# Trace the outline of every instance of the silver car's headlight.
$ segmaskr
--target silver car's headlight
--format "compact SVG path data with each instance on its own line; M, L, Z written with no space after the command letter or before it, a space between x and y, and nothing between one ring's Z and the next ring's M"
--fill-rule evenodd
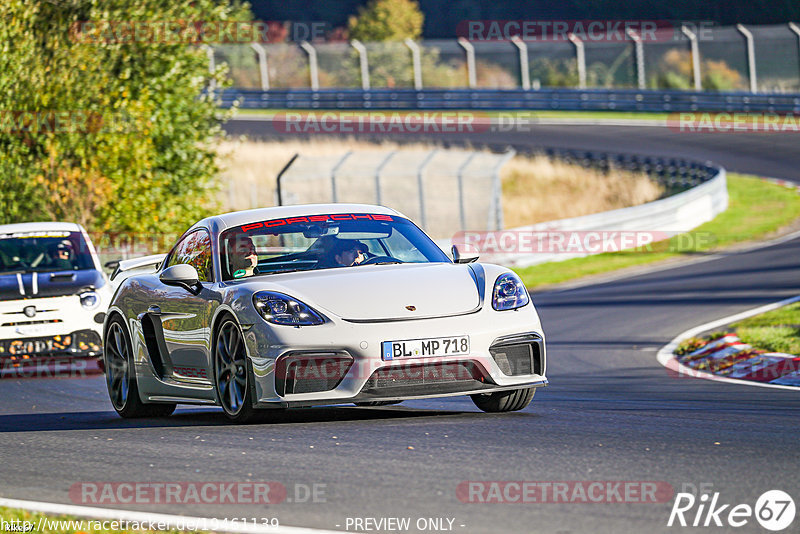
M99 294L93 291L90 291L79 294L80 302L82 307L87 310L91 310L96 309L100 304L101 300Z
M498 277L494 285L492 301L493 309L498 311L511 310L525 306L530 300L527 290L519 277L512 273L507 273Z
M262 291L254 294L253 299L256 310L268 323L291 326L306 326L324 324L324 319L320 314L304 303L285 294L269 291Z

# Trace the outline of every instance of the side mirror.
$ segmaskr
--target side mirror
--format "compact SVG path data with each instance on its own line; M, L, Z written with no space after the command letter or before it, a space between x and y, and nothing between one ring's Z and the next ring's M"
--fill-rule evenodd
M200 287L199 280L199 276L196 269L192 266L187 264L177 264L165 269L159 277L160 281L167 285L173 285L182 287L194 294L198 293Z
M451 249L453 259L454 263L460 264L464 264L476 262L479 258L479 254L476 252L466 252L463 254L460 252L456 245L453 245Z

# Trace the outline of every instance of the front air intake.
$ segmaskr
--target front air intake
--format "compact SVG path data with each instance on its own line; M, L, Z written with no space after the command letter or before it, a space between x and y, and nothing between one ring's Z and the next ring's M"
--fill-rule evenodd
M532 374L541 375L543 359L542 340L539 336L532 335L518 336L497 340L490 348L490 353L502 373L508 376L530 375Z
M275 369L275 379L276 393L281 396L292 394L311 393L329 391L335 389L342 381L353 363L353 358L347 353L289 353L278 358Z

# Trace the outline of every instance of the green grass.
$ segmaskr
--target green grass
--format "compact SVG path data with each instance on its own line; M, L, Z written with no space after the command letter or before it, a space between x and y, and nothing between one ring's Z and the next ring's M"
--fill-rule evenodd
M800 355L800 303L796 303L753 317L743 320L732 325L741 339L754 347L773 352L779 352Z
M800 326L800 301L777 309L769 312L745 319L736 323L732 326L736 328L743 327L757 327L768 326L789 325Z
M31 534L65 533L72 534L80 533L89 534L113 534L127 532L162 534L181 534L189 531L182 531L173 529L152 531L152 530L113 529L108 528L102 529L104 521L106 526L112 526L109 519L93 519L81 518L73 516L46 514L13 508L0 507L0 519L10 524L28 522ZM47 523L42 524L42 531L38 530L41 518L45 518L49 523L49 528ZM136 526L133 521L126 525L132 527ZM57 521L64 523L53 524ZM195 533L204 531L190 531Z
M515 269L529 289L560 283L592 275L611 272L620 269L652 264L669 259L711 252L735 244L753 241L767 237L800 217L800 196L795 191L751 177L729 173L728 178L729 208L713 220L700 226L691 232L646 247L613 253L606 253L558 262L553 262Z

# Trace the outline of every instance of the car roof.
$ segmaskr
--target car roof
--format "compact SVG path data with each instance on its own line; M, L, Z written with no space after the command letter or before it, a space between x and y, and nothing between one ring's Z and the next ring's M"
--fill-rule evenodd
M59 222L31 222L27 223L23 223L0 225L0 233L32 232L39 231L59 231L82 232L83 228L79 225L75 223Z
M352 213L367 213L405 216L393 209L383 206L364 204L328 203L326 204L304 204L254 209L223 214L208 218L198 222L193 226L216 226L221 230L249 223L281 218L325 214ZM217 225L210 224L213 220Z

